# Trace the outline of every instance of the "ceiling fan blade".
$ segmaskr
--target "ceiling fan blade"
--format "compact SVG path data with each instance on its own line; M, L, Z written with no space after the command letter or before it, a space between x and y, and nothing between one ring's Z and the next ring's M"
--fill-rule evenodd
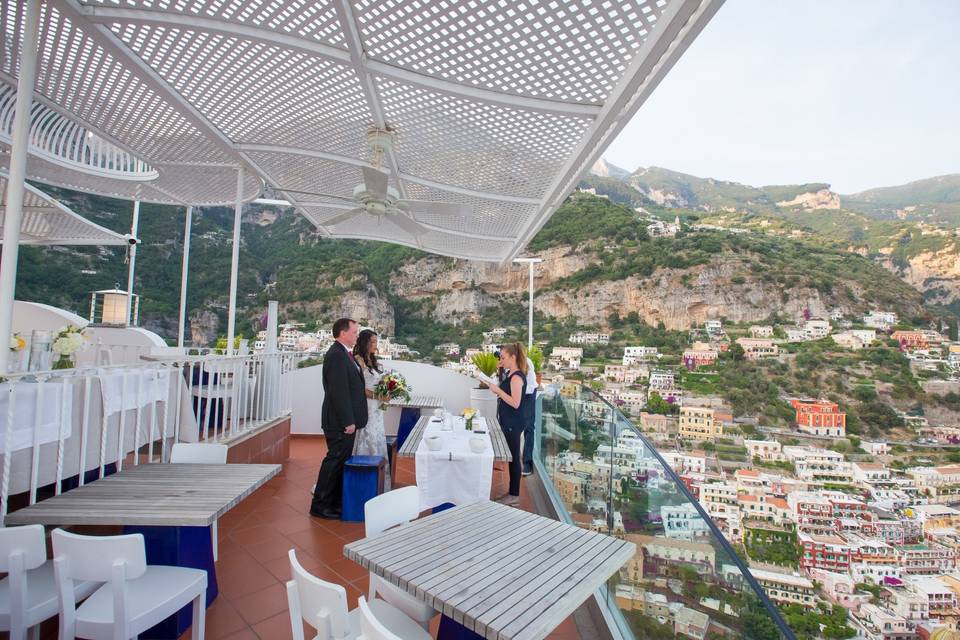
M282 193L288 193L306 195L336 199L341 200L345 200L351 202L356 202L352 197L350 197L307 191L279 188L275 190Z
M403 212L395 209L389 216L390 221L413 236L418 237L429 230Z
M398 202L410 212L414 214L422 214L440 216L455 216L470 217L474 211L473 205L465 204L434 201L408 200Z
M377 169L370 167L362 167L363 176L366 190L378 197L382 197L387 193L388 179L387 174Z
M363 209L353 209L337 215L318 223L326 227L330 226L334 226L355 216L363 211Z

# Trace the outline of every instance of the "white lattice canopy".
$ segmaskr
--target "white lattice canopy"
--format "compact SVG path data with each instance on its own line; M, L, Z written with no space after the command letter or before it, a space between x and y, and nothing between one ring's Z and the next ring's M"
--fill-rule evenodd
M180 204L229 203L235 199L237 168L244 168L243 199L256 197L263 183L278 191L312 222L332 236L385 240L451 256L498 261L513 258L539 229L719 7L721 0L46 0L42 14L36 109L28 174L37 179L98 193ZM23 18L18 0L3 0L0 107L14 96ZM372 163L388 175L389 193L408 205L392 213L370 205L354 215L356 193ZM392 142L377 153L366 137L371 130L389 131ZM96 150L70 149L73 161L57 150L68 139ZM0 146L10 125L0 116Z
M20 239L20 244L37 245L124 245L128 242L125 237L90 221L77 214L61 203L31 185L27 184L25 189ZM7 175L0 172L0 240L4 237L6 214Z

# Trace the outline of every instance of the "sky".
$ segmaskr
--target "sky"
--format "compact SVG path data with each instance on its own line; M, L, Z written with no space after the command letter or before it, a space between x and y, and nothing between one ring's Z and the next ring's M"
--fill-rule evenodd
M825 182L844 194L960 171L960 3L956 0L728 0L603 155L610 163L629 170L654 165L686 173L755 185Z

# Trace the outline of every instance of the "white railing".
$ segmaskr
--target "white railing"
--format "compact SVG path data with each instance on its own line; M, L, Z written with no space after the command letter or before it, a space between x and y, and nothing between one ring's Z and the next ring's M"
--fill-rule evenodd
M0 521L13 508L35 503L39 499L101 477L128 464L166 462L173 442L207 440L228 442L291 412L292 398L289 372L296 368L302 356L293 352L242 356L174 356L141 363L10 374L0 380Z
M188 392L194 400L201 440L214 439L220 441L228 441L250 430L284 415L289 415L293 401L289 373L294 370L303 358L302 354L290 352L239 356L186 356L178 360L184 369Z

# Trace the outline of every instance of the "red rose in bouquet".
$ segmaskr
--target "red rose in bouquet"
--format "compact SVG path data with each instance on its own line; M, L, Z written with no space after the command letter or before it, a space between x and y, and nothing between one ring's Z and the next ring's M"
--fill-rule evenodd
M376 396L382 401L381 409L385 408L387 402L398 399L410 401L410 387L403 376L393 370L384 374L376 386L374 391Z

